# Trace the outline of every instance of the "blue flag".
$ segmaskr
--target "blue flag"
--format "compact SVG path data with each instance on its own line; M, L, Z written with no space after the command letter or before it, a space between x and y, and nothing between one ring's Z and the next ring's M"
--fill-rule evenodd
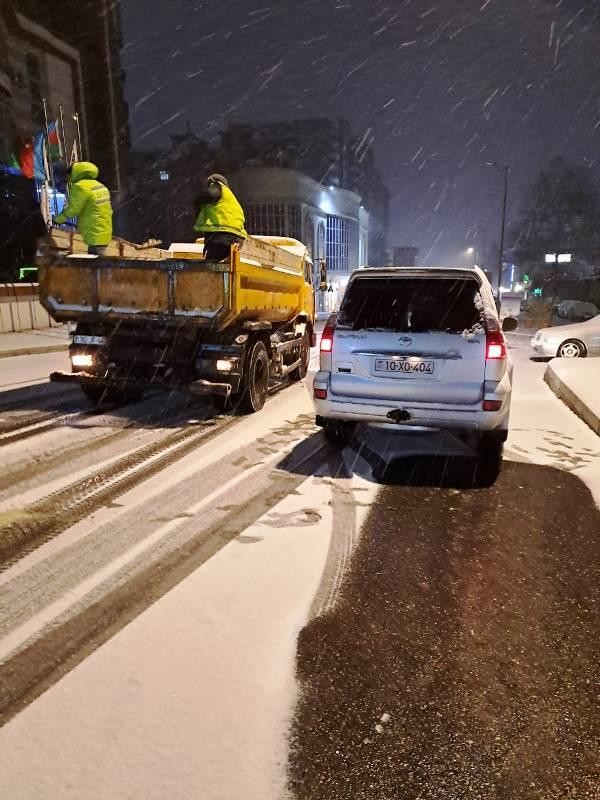
M47 175L45 159L44 158L44 150L45 136L44 132L39 132L34 139L34 179L41 181L47 181L49 176Z

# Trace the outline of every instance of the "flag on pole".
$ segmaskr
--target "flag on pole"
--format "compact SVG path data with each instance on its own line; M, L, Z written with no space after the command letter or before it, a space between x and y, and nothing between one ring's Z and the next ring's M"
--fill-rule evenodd
M63 157L63 153L57 123L53 122L48 125L48 144L50 156L53 162Z
M30 179L34 177L34 160L33 143L31 139L24 141L19 153L19 164L22 174L26 177Z
M70 166L79 161L80 157L78 151L77 139L74 139L70 157L68 164Z
M43 131L37 133L34 139L34 166L33 175L36 180L43 181L48 181L48 175L46 169L45 144L45 136Z
M42 184L40 195L40 210L47 228L50 228L52 221L52 216L50 206L50 201L47 181Z
M45 131L38 132L34 138L33 153L33 177L40 181L48 180L50 172L49 173L48 162L51 159L53 163L63 157L63 150L58 131L57 122L48 124L48 133L47 142Z

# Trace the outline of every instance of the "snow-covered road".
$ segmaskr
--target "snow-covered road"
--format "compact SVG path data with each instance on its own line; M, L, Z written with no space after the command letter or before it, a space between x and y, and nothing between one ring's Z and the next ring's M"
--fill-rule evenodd
M0 796L15 798L178 798L279 800L285 796L287 741L296 703L296 638L309 620L334 608L365 518L377 505L382 489L374 479L370 455L375 449L389 460L429 453L461 452L461 445L438 436L361 434L354 448L339 454L332 451L313 424L309 383L288 387L271 398L262 413L251 417L214 419L211 410L176 396L151 396L138 405L94 414L71 388L25 385L38 379L39 367L33 356L19 364L0 398L0 441L5 467L0 486L0 707L4 724L0 731ZM543 381L543 365L529 362L526 339L514 336L515 392L507 460L555 466L585 480L600 502L600 448L598 438L553 395ZM60 426L2 444L16 413L27 421L47 412L71 416Z

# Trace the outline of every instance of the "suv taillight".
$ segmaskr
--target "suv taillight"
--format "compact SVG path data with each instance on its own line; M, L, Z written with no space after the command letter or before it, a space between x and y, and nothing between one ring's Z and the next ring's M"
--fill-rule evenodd
M500 330L488 330L486 334L486 360L501 360L506 358L506 341L503 334Z
M333 338L335 326L330 324L327 324L324 329L321 339L320 348L320 353L328 353L332 351Z

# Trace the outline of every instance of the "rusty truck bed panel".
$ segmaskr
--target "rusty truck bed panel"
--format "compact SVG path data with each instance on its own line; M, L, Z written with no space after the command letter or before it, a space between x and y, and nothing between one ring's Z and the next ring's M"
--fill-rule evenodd
M111 244L106 255L95 257L82 253L80 243L60 231L54 231L38 260L41 303L56 321L80 321L93 315L109 319L163 320L168 323L186 322L192 326L222 328L236 321L266 321L274 323L287 322L302 312L312 319L314 312L310 263L300 242L287 248L265 240L249 238L240 249L233 249L230 262L222 263L205 262L199 254L154 249L148 252L127 243Z

